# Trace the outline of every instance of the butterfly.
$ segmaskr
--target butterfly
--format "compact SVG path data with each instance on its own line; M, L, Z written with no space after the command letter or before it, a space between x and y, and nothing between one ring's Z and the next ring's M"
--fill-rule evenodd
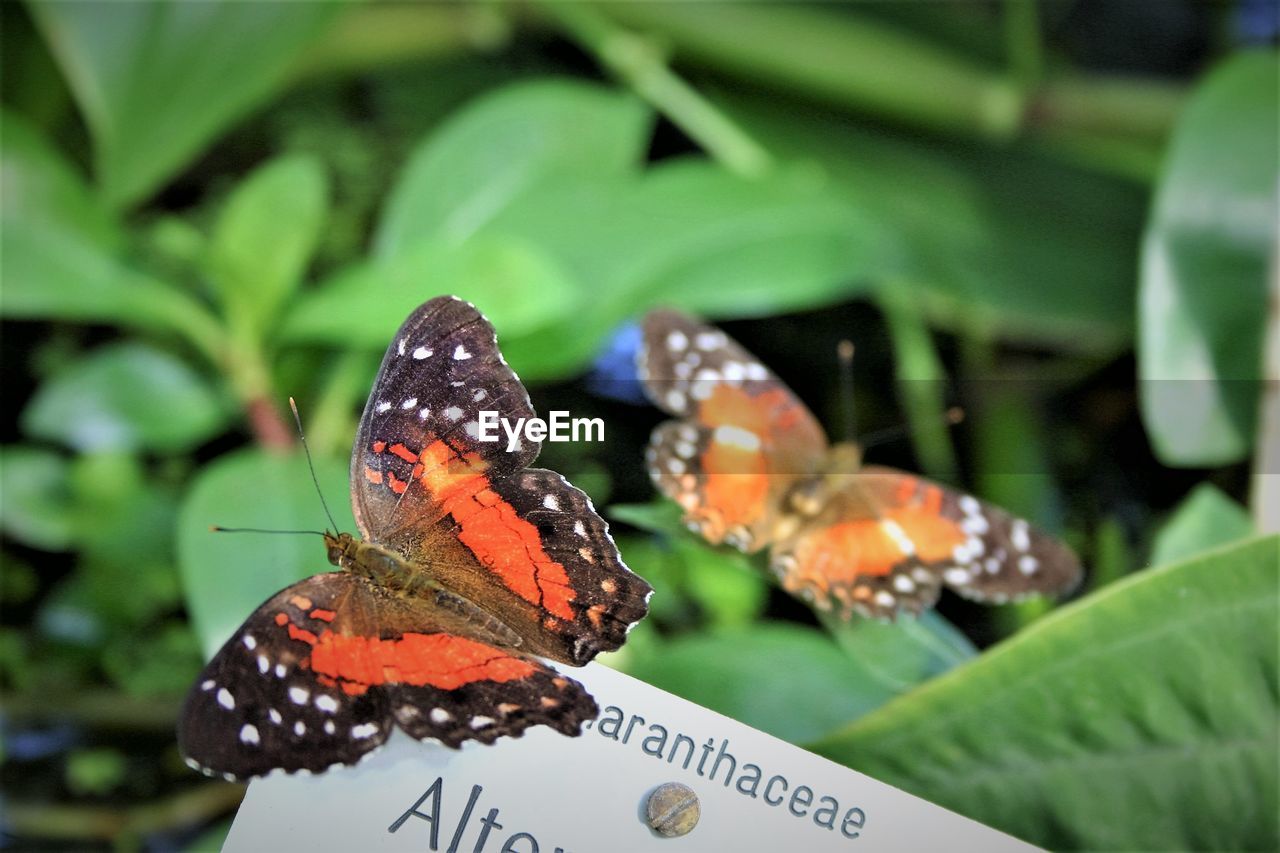
M208 664L186 697L178 732L180 749L190 767L235 780L278 769L320 771L335 763L354 763L384 742L395 725L417 739L431 738L455 749L468 739L487 743L541 724L571 736L599 710L583 686L542 663L540 657L578 667L623 644L629 628L646 614L651 587L624 565L603 521L586 495L555 472L529 467L541 450L537 440L481 442L480 411L511 419L535 416L528 394L499 351L493 327L471 304L448 296L434 298L413 311L393 338L380 367L356 434L350 469L352 507L359 534L324 533L327 558L339 571L315 575L280 591L255 610Z
M1082 571L1075 554L1060 541L989 503L899 470L862 464L860 447L851 443L831 444L815 417L773 373L724 333L672 310L658 309L646 315L636 356L640 380L653 403L679 420L662 422L653 432L646 453L647 468L657 489L682 507L686 524L712 544L728 544L748 553L769 549L769 565L786 590L846 618L852 614L891 619L900 612L918 613L936 603L943 585L971 599L1000 603L1032 594L1063 593L1078 584Z

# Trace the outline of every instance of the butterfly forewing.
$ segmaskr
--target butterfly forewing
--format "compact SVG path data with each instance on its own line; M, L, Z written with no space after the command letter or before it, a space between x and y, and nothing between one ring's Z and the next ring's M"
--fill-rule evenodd
M638 355L638 370L647 393L657 406L682 420L658 426L651 437L648 461L650 475L660 490L677 500L685 510L685 522L713 543L726 543L754 552L772 541L776 507L797 480L817 473L828 449L825 434L806 407L759 361L723 333L669 309L650 312L643 324L643 345Z
M437 510L423 489L423 482L444 484L475 473L498 479L528 466L540 452L540 443L521 437L510 451L506 441L480 442L480 412L491 411L513 421L535 415L527 393L498 350L494 328L471 304L447 295L426 302L405 321L389 345L359 425L351 462L352 502L358 528L366 539L386 539L400 524L420 525L422 515Z

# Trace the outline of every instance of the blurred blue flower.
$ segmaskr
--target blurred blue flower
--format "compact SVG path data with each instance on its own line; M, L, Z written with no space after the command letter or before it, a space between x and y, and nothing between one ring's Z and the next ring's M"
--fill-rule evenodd
M642 340L642 330L637 322L627 322L619 327L611 337L603 352L598 356L586 378L586 387L590 392L602 397L638 405L646 405L648 401L637 374L635 359Z

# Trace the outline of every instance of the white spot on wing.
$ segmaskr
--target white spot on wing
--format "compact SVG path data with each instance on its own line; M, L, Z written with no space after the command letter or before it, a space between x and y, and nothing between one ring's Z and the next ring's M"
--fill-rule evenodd
M451 421L457 421L462 417L463 412L458 406L452 406L445 409L443 413L444 417Z
M240 731L239 738L242 743L257 745L260 741L258 729L253 724L244 724Z
M891 519L884 519L880 521L881 529L891 538L904 555L913 555L916 550L913 542L898 523Z
M1030 546L1029 528L1027 522L1021 519L1015 519L1011 525L1010 536L1010 541L1017 550L1023 551L1027 551Z
M317 708L328 713L333 713L337 711L339 706L337 700L332 696L325 694L321 694L315 698L314 703Z
M252 650L256 648L256 639L250 634L246 633L241 640L247 649Z
M282 723L283 718L279 711L274 708L270 708L268 712L269 717L274 724L278 725Z
M741 427L729 425L721 425L716 428L713 434L713 438L716 442L736 447L751 452L757 452L761 446L761 441L755 433Z
M215 686L215 682L211 679L207 679L201 684L201 688L203 691L207 691L211 689Z
M471 719L470 724L473 729L480 729L494 724L495 720L489 716L477 715Z
M308 701L310 694L308 690L304 688L295 686L289 689L289 696L292 702L299 705L304 704Z
M307 729L306 724L302 721L296 721L293 728L295 735L300 737L304 735Z
M377 403L375 411L379 413L385 413L391 409L391 403L384 401Z
M547 494L543 499L542 503L545 508L550 510L559 511L560 509L560 505L557 497L552 494Z
M351 736L360 739L365 739L374 736L378 731L378 726L373 723L366 723L351 727Z
M228 710L234 709L235 705L234 696L225 688L220 688L216 696L218 704Z
M1021 572L1026 575L1031 575L1035 573L1039 570L1039 562L1037 558L1029 554L1025 554L1019 558L1018 567Z
M469 359L473 356L468 352L463 344L459 344L456 348L453 355L453 359L459 361Z
M412 409L417 406L418 400L416 397L412 397L405 400L401 403L401 409L406 410Z
M412 357L417 360L422 360L428 358L433 354L433 350L424 346L419 346L412 352Z
M452 714L442 708L436 707L431 710L429 716L433 723L442 724L451 721L453 718Z

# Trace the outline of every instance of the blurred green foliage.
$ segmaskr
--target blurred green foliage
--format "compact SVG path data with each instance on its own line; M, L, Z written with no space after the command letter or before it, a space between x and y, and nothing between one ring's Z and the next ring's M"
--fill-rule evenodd
M1280 433L1261 415L1267 289L1277 230L1277 53L1225 43L1227 8L1191 4L1184 30L1157 29L1156 13L1127 18L1128 1L926 4L256 4L209 2L59 3L1 5L0 313L9 416L0 439L0 673L5 725L0 753L11 837L44 843L215 846L237 791L190 776L172 748L176 704L203 660L265 596L327 565L311 537L210 535L209 524L308 530L325 524L283 402L299 399L326 501L349 531L346 453L380 353L407 311L439 292L468 297L487 314L536 403L605 417L611 438L603 447L547 448L544 461L587 489L612 519L624 558L657 588L650 615L610 665L1046 846L1276 846L1276 538L1239 542L1274 529L1280 508L1262 505L1258 448ZM917 621L837 623L779 595L752 559L711 549L682 530L673 506L649 503L640 454L656 413L588 395L579 380L619 326L662 303L720 320L792 384L836 435L843 427L832 346L850 335L859 343L857 405L863 429L908 422L909 441L875 446L874 455L971 489L1064 535L1091 569L1081 600L1041 620L1051 603L980 609L951 599ZM1108 64L1134 37L1146 41L1136 68ZM948 432L943 412L958 402L967 422Z

